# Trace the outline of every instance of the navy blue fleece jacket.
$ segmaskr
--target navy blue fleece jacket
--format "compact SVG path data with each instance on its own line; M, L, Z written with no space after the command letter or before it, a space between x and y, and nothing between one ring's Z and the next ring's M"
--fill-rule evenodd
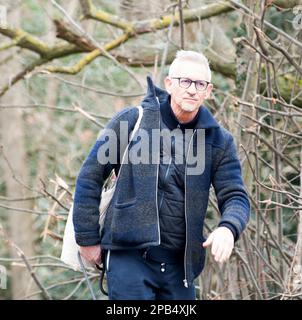
M144 111L140 127L146 131L150 138L149 164L128 164L120 166L120 153L117 153L117 164L113 163L101 164L98 160L98 151L106 142L106 130L101 133L81 168L76 183L73 218L77 243L82 246L101 244L104 249L137 249L161 244L157 200L158 182L158 163L153 163L155 159L159 159L159 149L151 151L152 141L152 129L159 129L160 123L160 107L159 102L167 99L168 92L155 86L148 77L148 92L141 104ZM230 228L236 241L245 228L250 216L250 205L241 174L241 169L234 140L231 134L219 125L206 107L202 106L194 129L205 130L205 167L203 173L196 175L185 175L186 243L184 257L184 282L191 286L193 281L200 273L204 267L205 255L205 249L201 246L205 240L203 233L203 226L208 204L210 187L214 187L221 216L219 224ZM108 123L106 128L114 131L117 137L118 149L121 136L128 135L135 125L138 114L138 109L133 107L124 109L116 114ZM107 210L104 226L99 233L99 206L102 189L105 180L113 169L117 172L121 170L114 195ZM120 121L128 121L126 132L120 132ZM192 146L196 147L196 136L193 135Z

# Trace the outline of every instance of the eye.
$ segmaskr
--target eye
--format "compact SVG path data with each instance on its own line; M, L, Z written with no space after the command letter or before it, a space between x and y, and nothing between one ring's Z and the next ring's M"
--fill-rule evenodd
M191 84L191 80L186 78L182 78L181 80L180 78L180 85L184 87L189 87Z
M207 86L207 82L205 81L199 80L201 81L196 81L196 86L198 90L204 90Z

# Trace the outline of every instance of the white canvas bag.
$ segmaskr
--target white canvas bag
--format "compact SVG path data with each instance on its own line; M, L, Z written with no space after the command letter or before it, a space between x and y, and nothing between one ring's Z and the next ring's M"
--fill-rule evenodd
M64 233L62 249L60 258L63 262L71 267L76 271L80 271L81 267L78 259L78 255L79 247L75 240L75 235L73 221L73 203L69 211ZM100 231L102 229L107 209L113 196L118 178L119 178L119 173L118 176L115 180L113 184L110 188L106 190L103 187L99 209L100 213L100 217L99 221L100 225ZM133 130L131 133L130 138L122 159L121 164L123 163L130 143L139 127L143 113L143 108L140 106L138 106L139 114L137 121ZM90 264L82 257L82 260L85 267L95 267ZM111 174L109 178L110 180Z

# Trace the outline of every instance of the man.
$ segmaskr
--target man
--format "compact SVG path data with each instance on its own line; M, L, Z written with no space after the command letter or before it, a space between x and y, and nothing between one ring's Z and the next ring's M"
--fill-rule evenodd
M120 166L125 147L119 151L124 137L128 137L135 125L138 115L138 108L126 108L116 114L105 127L116 134L117 161L101 162L100 155L108 146L108 131L104 130L90 152L81 169L77 180L74 204L74 222L76 238L82 256L91 262L100 263L102 259L106 267L109 299L146 299L150 300L187 299L195 299L194 279L200 274L204 266L205 248L211 246L211 252L217 262L224 262L230 257L234 244L246 226L250 213L250 205L241 175L241 169L233 138L230 133L219 125L203 104L212 92L211 73L207 59L202 54L191 51L179 51L169 70L169 74L165 80L165 90L156 87L148 77L148 94L142 101L143 115L140 125L142 139L151 138L147 148L141 150L147 160L140 163L128 162ZM104 182L114 168L116 173L120 170L115 192L106 213L105 222L100 234L98 225L100 196ZM217 227L206 240L203 236L203 227L211 184L213 186L217 197L221 218ZM128 150L134 149L138 139L133 138ZM159 140L153 133L157 130L161 130ZM173 137L162 133L173 131ZM122 129L121 123L126 121L127 127Z

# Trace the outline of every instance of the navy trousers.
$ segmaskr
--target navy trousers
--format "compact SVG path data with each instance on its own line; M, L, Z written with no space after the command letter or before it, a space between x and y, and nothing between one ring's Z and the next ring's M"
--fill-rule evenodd
M116 250L104 251L104 262L106 270L109 300L196 300L195 288L193 284L187 288L183 285L184 271L183 255L177 258L164 254L162 250L159 251L152 246L151 250L147 249L133 250Z

